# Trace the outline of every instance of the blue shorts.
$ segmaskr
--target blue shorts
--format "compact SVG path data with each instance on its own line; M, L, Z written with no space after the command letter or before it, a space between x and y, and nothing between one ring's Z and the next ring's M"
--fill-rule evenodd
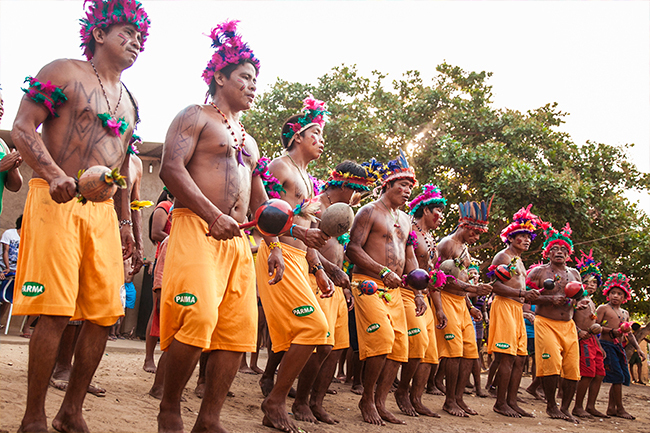
M615 343L601 339L600 342L606 355L604 361L604 365L606 374L603 382L615 384L622 384L628 386L630 385L630 375L628 367L626 355L624 349L620 343Z
M126 293L126 298L125 307L130 309L134 309L135 304L137 295L134 283L130 282L131 283L125 283L124 285Z

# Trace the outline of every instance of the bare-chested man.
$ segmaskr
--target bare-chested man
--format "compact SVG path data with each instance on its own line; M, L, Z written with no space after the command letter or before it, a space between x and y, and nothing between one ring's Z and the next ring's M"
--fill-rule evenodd
M317 371L332 349L332 342L326 338L329 331L327 320L310 285L309 274L313 274L323 297L333 296L334 286L324 269L315 247L321 247L329 238L318 229L310 227L314 224L307 218L296 214L289 232L280 237L280 242L270 243L266 241L259 246L257 260L257 279L259 294L266 316L274 354L270 357L265 373L272 373L281 360L276 382L262 404L264 414L263 425L294 433L300 430L287 416L286 399L294 381L317 348L317 352L310 367ZM256 171L267 183L267 189L276 193L293 208L314 200L313 204L317 206L317 188L307 171L308 163L320 157L324 149L323 130L327 113L324 103L308 96L304 101L303 113L289 117L282 129L281 141L287 152L269 163L262 161ZM270 286L263 272L263 262L270 253L282 253L286 267L283 279L275 288ZM315 373L312 373L311 381L304 382L301 397L297 399L291 408L296 420L314 421L307 399Z
M220 413L229 388L238 370L242 353L255 350L257 319L254 265L248 241L239 227L245 220L250 208L256 210L267 198L261 179L251 176L260 155L256 143L245 131L239 120L240 113L250 108L255 95L259 61L235 32L237 20L219 24L210 35L216 50L203 73L211 98L210 104L190 106L179 113L170 126L164 144L160 176L176 199L164 268L161 299L161 349L167 351L162 400L158 417L158 430L162 432L182 432L183 428L180 407L183 389L194 370L202 350L207 352L205 393L193 431L226 431L221 425ZM264 276L272 276L272 285L282 277L283 266L281 254L273 253L264 262Z
M15 192L19 191L23 183L23 179L21 174L19 168L23 161L22 158L17 150L10 150L4 141L0 137L0 213L2 209L2 199L5 188L10 191ZM0 94L0 122L4 114L4 102L1 91Z
M575 393L577 382L580 378L579 369L579 350L577 334L573 320L574 308L585 308L587 302L577 303L577 301L566 298L564 289L567 283L574 281L581 282L580 275L577 270L566 266L567 259L573 252L573 244L570 237L572 232L568 224L560 233L548 223L541 222L546 238L543 248L543 258L550 259L549 263L534 268L528 275L527 286L534 289L544 287L544 280L551 279L555 283L553 289L544 289L538 299L532 302L537 305L534 324L535 339L536 372L541 381L547 402L546 412L551 418L564 419L571 422L579 422L570 414L569 407ZM556 404L555 393L558 386L560 374L562 374L562 401L559 410Z
M347 254L354 266L353 273L353 282L374 281L379 288L388 291L369 295L362 295L358 288L354 289L356 323L359 341L360 359L365 361L363 380L364 389L359 405L364 421L378 425L385 425L384 420L396 424L404 423L387 410L385 404L387 396L401 363L408 362L408 331L402 295L399 289L402 285L401 275L417 268L417 262L412 246L406 243L412 227L407 215L399 210L407 201L416 182L415 173L400 150L400 158L389 162L382 176L381 195L377 200L361 208L354 219ZM416 315L421 316L427 310L423 292L413 290ZM376 163L373 159L367 170L373 171Z
M537 217L530 212L532 204L514 214L512 223L502 230L500 237L507 246L494 257L489 271L497 277L493 284L494 299L491 309L491 321L488 342L488 353L494 353L498 368L495 380L497 391L497 397L493 410L503 415L516 418L534 416L518 406L517 395L527 354L527 337L523 314L523 303L534 301L540 295L538 290L526 291L526 269L521 259L521 254L529 249L538 221Z
M576 267L580 273L585 289L588 295L585 299L589 302L587 308L575 311L573 319L577 327L580 350L580 374L581 378L577 386L576 399L572 414L579 417L590 418L594 416L601 418L609 417L595 408L596 400L605 375L604 362L604 353L597 336L602 328L597 323L596 307L591 297L602 283L602 276L598 267L601 263L596 263L593 258L591 250L588 256L581 250L581 258L577 260ZM584 398L587 394L589 390L586 407L583 407Z
M412 299L413 295L408 293L407 289L401 289L402 295L405 300L405 311L407 319L409 347L409 362L403 365L399 384L395 393L395 397L399 407L404 413L414 416L418 414L435 417L440 416L422 403L422 396L428 380L431 374L435 375L439 363L438 350L435 329L443 329L448 321L442 309L439 287L433 285L427 291L429 306L422 316L417 317L413 309L407 305L406 299ZM423 192L409 203L409 213L412 217L412 229L411 236L415 235L414 252L420 268L429 271L434 271L438 256L436 240L431 232L439 227L444 219L443 213L446 202L437 186L429 184L423 186ZM424 333L428 338L428 342L422 337Z
M603 292L609 302L597 308L597 321L602 327L600 339L605 355L604 365L606 374L603 382L611 383L608 402L607 415L632 420L636 418L627 412L623 406L622 395L622 385L629 386L630 382L630 375L624 345L621 340L625 338L643 356L628 321L629 317L629 312L620 306L631 299L631 292L629 280L623 273L610 274L604 285ZM630 328L621 327L625 322Z
M440 357L444 359L444 375L446 379L445 392L446 396L443 410L455 416L464 417L478 413L467 406L463 400L464 389L478 355L475 333L467 303L466 294L484 296L491 292L492 287L487 284L470 285L467 270L472 261L467 247L479 240L480 234L486 232L488 225L489 208L483 203L468 202L459 204L460 214L459 224L456 231L442 239L438 247L438 252L441 262L440 269L455 278L448 278L441 292L441 303L448 320L447 325L444 329L436 329ZM442 384L437 384L438 388L442 389Z
M350 236L346 233L336 238L332 238L318 252L322 265L336 287L333 297L316 297L326 317L329 325L328 342L333 345L332 351L319 368L318 354L313 354L300 375L299 379L294 407L300 407L304 411L307 404L313 416L305 420L316 422L316 420L330 424L340 422L323 409L323 400L332 381L341 352L349 347L348 318L348 311L353 308L354 302L350 289L350 282L346 273L342 270L346 246ZM344 161L336 166L325 183L322 191L318 198L323 212L334 203L353 203L358 201L363 193L367 193L376 180L375 176L369 176L363 167L351 161ZM319 291L315 276L310 274L311 286L317 296Z
M121 214L117 216L112 201L85 205L76 202L76 176L79 170L98 165L128 171L127 147L138 118L135 101L120 80L121 72L134 64L146 38L149 21L140 3L132 0L112 0L111 9L119 12L107 15L103 2L90 2L87 18L82 19L82 46L89 61L57 60L47 65L34 77L27 80L26 95L21 103L11 135L22 156L34 171L26 204L19 257L14 314L41 314L30 344L27 401L26 411L20 427L21 431L47 431L47 422L44 407L46 392L53 369L61 336L71 318L85 320L80 334L69 384L63 403L52 424L58 431L88 431L82 415L83 401L89 384L102 357L109 329L123 313L118 291L123 282L121 236L125 257L130 256L133 245L128 194L119 191L114 199L122 204ZM42 123L42 137L35 131Z

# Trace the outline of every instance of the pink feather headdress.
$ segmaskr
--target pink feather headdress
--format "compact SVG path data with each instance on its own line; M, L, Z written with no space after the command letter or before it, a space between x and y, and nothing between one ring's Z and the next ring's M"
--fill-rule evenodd
M572 231L568 222L566 224L564 228L559 232L553 228L552 223L544 222L540 220L540 224L546 237L546 240L543 245L543 257L546 258L551 248L555 245L565 246L569 250L569 254L573 254L573 243L571 239Z
M141 34L142 40L140 47L140 51L144 51L144 44L146 40L151 22L141 3L135 0L84 0L84 10L86 7L86 3L90 3L90 8L85 12L87 17L80 19L81 27L80 34L82 42L80 46L83 47L85 57L89 60L94 56L89 47L90 43L93 39L92 31L96 28L106 29L113 24L122 23L126 23L134 25Z
M237 24L240 20L230 20L222 23L216 26L211 32L209 36L212 40L212 47L216 49L202 74L202 76L206 84L210 85L215 73L230 64L238 64L243 59L249 59L258 71L260 67L260 63L246 42L242 41L241 36L236 33Z
M626 298L622 303L628 302L631 298L631 290L629 280L626 275L621 273L611 274L608 278L604 284L603 295L607 296L610 290L615 287L620 289L626 294Z
M423 187L423 192L414 199L408 204L409 210L409 215L414 215L418 209L422 206L428 206L434 204L441 207L445 206L447 201L442 197L440 189L436 185L430 184L425 184Z
M526 233L530 235L532 240L536 236L534 232L537 228L539 221L538 217L531 212L532 204L530 204L525 208L521 208L518 212L513 215L513 222L503 229L500 235L502 241L508 244L510 243L508 236L515 236L521 233Z
M290 129L282 135L288 139L286 148L288 149L291 145L294 139L296 134L299 134L311 127L318 124L322 129L328 120L327 116L331 113L327 111L325 102L319 100L314 98L313 95L310 95L303 100L303 107L302 111L303 115L294 123L289 123Z

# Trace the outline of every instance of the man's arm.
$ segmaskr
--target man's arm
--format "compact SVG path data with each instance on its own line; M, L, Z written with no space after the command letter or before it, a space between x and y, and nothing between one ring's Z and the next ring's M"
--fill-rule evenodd
M466 292L473 295L479 295L483 296L489 294L493 288L487 284L480 284L475 286L455 278L448 278L443 288L447 287L453 290L465 291ZM454 259L453 255L453 251L448 242L442 241L438 247L438 253L442 261L450 259Z
M363 248L367 240L373 224L372 215L374 210L371 205L366 205L360 209L354 219L350 232L350 240L346 252L352 263L377 275L378 276L384 267L369 256Z
M128 188L122 189L118 188L118 189L114 196L114 206L118 217L120 234L123 252L123 259L125 260L131 257L133 253L135 241L133 235L133 223L131 219L130 202L129 197ZM130 159L127 154L120 169L120 173L128 176L130 165Z
M406 245L405 270L406 275L413 270L418 268L418 261L415 255L414 249L412 245ZM424 296L422 290L418 290L411 288L415 295L416 315L418 317L424 314L427 308L427 304L424 300Z
M7 176L5 182L5 188L10 191L15 192L19 191L22 186L23 180L22 176L19 170L19 168L22 163L22 158L17 150L10 150L4 141L0 138L0 144L5 152L5 156L0 161L0 172L7 172Z
M140 210L135 210L131 209L131 219L133 223L133 233L135 240L135 247L133 257L131 275L136 275L140 270L144 263L143 260L144 254L143 249L142 226L142 214ZM133 158L127 153L127 158L130 159L136 174L131 191L131 196L130 201L140 201L140 193L141 181L143 170L143 165L141 160L137 156Z
M340 287L344 289L350 289L350 281L348 276L343 270L333 263L328 260L322 255L320 251L316 250L318 254L318 258L324 269L326 274L332 281L335 285Z
M10 266L8 254L10 246L10 245L6 243L2 243L2 255L4 266L5 269L2 271L8 271L10 268Z

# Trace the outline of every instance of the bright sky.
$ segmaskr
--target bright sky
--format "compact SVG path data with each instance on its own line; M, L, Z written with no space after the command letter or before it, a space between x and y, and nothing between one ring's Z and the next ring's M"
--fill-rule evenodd
M635 143L630 155L640 170L650 173L650 2L632 2L452 1L420 2L380 1L339 2L247 1L142 1L153 23L146 45L135 65L123 74L123 81L140 101L142 122L138 133L145 141L163 141L168 126L176 113L189 104L202 103L207 88L200 76L212 53L208 36L211 28L225 19L241 19L239 30L262 63L257 91L265 91L278 77L288 81L312 82L339 64L356 65L364 76L377 69L395 79L408 70L419 70L424 78L435 76L435 66L444 61L467 70L493 72L494 106L524 111L558 101L560 110L571 113L561 130L569 133L577 144L590 140L615 145ZM19 89L25 76L36 74L43 65L57 58L81 58L78 20L82 15L82 1L0 1L0 76L6 111L0 128L10 130L22 93ZM643 208L650 214L650 196L631 192L628 197L640 201Z

